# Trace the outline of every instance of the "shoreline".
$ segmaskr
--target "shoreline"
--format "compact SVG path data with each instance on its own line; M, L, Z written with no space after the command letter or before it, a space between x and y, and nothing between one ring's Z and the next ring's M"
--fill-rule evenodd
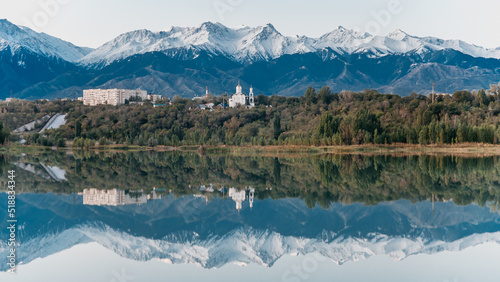
M449 145L412 145L402 144L380 145L354 145L332 146L302 146L298 145L266 146L208 146L190 145L175 147L160 146L152 147L128 146L124 145L98 146L85 150L69 147L60 148L52 147L28 146L19 145L0 147L0 153L18 153L49 151L71 151L118 152L138 152L145 151L168 152L193 152L201 154L226 154L246 156L253 156L304 155L323 155L327 154L342 155L395 155L406 156L415 155L470 156L500 156L500 145L482 144L467 144Z
M258 156L279 154L291 155L296 154L319 155L368 155L372 156L381 155L409 156L416 155L453 156L475 157L484 156L500 156L500 145L480 144L439 145L428 145L422 146L418 145L396 144L391 145L355 145L333 146L265 146L261 147L257 146L242 147L234 146L226 146L207 148L207 152L227 152L236 155L260 155Z

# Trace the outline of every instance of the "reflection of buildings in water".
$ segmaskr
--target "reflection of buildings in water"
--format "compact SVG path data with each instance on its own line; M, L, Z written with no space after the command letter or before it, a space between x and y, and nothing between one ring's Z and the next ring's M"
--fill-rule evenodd
M204 185L201 186L199 190L202 192L203 192L213 193L215 191L212 184L211 183L208 187Z
M148 194L147 197L148 200L153 200L162 199L162 195L157 193L158 190L155 187L152 192L150 193L152 194Z
M246 197L246 191L242 190L243 191L238 191L234 188L230 188L229 191L228 195L232 200L236 202L236 208L239 212L242 208L242 202L245 201Z
M230 188L228 194L228 195L232 200L236 202L236 208L239 212L242 208L242 203L246 200L247 196L247 190L248 192L248 197L250 205L250 208L253 208L254 197L255 189L254 189L250 187L246 190L243 190L239 191L235 188Z
M251 188L250 187L249 194L249 199L250 207L252 210L253 206L254 198L255 189Z
M205 199L206 205L208 206L209 199L207 195L199 194L195 194L194 197L199 198L201 198Z
M157 194L156 189L149 195L144 194L142 190L128 193L126 191L117 189L107 190L100 190L93 188L90 189L85 189L83 192L83 204L86 205L109 206L134 205L138 205L145 204L149 200L161 199L163 197L161 195Z

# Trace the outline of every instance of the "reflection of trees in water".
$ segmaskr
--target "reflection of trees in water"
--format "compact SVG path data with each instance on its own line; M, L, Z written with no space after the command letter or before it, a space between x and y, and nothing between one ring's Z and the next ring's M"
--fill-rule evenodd
M218 155L205 155L171 152L163 153L157 152L107 153L78 152L72 155L51 152L47 154L25 156L33 162L42 162L66 169L68 182L60 183L36 182L27 178L25 187L30 191L45 191L65 193L73 193L75 188L80 189L95 187L101 189L144 190L147 194L153 187L173 190L178 196L200 193L199 186L211 184L217 187L242 187L251 186L256 189L255 198L267 198L302 197L310 207L317 205L328 207L331 203L338 202L348 203L359 202L370 204L401 199L416 201L429 199L433 193L439 200L452 200L458 204L469 204L473 202L484 205L491 201L496 205L500 197L500 174L498 166L499 157L471 158L464 158L449 156L407 156L403 157L385 156L339 155L304 156L293 158L261 157L241 157Z
M331 196L337 195L345 197L339 199L347 202L358 201L370 204L403 198L415 201L428 199L432 193L442 200L452 199L456 204L470 204L472 201L484 206L488 201L498 202L500 188L498 183L500 179L497 163L498 157L471 158L420 156L397 157L383 156L341 156L327 156L320 158L317 162L322 181L327 184L327 189L332 191Z
M275 158L274 159L273 174L274 178L274 182L277 186L281 185L281 164L278 158L277 157Z
M9 157L6 155L1 155L0 153L0 172L2 172L2 176L5 176L9 169L10 163ZM4 178L2 179L7 179L5 178Z
M82 166L81 159L76 159L75 169L75 173L78 175L81 175L82 171Z
M143 196L144 194L144 192L142 191L137 191L125 190L125 195L127 195L132 198L137 199Z

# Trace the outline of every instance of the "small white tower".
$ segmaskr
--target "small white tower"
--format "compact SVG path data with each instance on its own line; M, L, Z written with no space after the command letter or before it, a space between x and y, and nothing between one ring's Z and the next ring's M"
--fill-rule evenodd
M252 210L253 206L254 200L255 189L254 189L250 187L249 194L249 199L250 207Z
M209 93L208 89L208 85L206 88L206 92L205 96L208 97Z
M250 87L249 98L249 107L252 108L255 106L254 94L253 90L253 86Z
M236 94L242 94L242 88L240 84L240 81L238 81L238 86L236 88Z

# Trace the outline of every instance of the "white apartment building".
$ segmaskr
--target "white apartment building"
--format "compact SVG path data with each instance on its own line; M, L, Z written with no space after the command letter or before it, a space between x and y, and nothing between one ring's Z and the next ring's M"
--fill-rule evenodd
M124 192L126 191L117 189L107 190L100 190L93 188L89 189L85 189L83 192L83 205L108 206L114 206L131 205L133 204L138 205L147 203L147 196L142 193L139 197L132 197Z
M130 100L130 98L135 97L141 98L142 100L146 100L148 97L147 91L138 90L116 89L92 89L88 90L83 90L83 99L84 105L94 106L104 104L111 105L115 106L125 104L125 100Z
M147 94L147 100L153 101L151 102L154 103L155 103L160 100L163 100L163 97L160 95L153 94L149 94L148 96Z

